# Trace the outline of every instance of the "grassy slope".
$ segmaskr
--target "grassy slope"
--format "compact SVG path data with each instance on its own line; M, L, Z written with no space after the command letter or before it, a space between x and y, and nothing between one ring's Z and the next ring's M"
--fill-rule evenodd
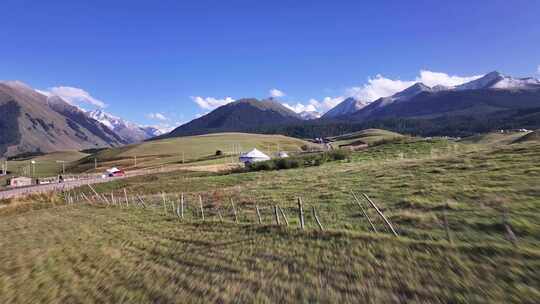
M162 215L160 198L156 198L153 210L102 208L83 206L54 208L4 215L0 222L1 246L8 249L0 252L0 299L4 302L46 301L105 302L203 302L214 301L303 302L310 301L333 302L396 302L408 300L434 302L532 302L539 297L540 193L538 189L540 152L540 143L531 143L479 148L442 140L396 143L379 146L354 154L350 162L328 163L320 167L226 175L180 172L141 177L95 186L101 192L119 191L125 187L132 193L186 192L187 202L186 223L181 223L170 215ZM299 225L295 215L295 199L299 194L305 198L307 212L314 205L328 232L318 234L310 212L306 213L308 232L256 225L255 203L262 207L263 222L272 223L271 205L278 203L283 207L292 226ZM387 232L374 236L347 192L351 189L366 192L377 202L394 224L402 237L394 240ZM503 207L509 210L510 222L518 238L518 247L514 249L505 238L501 218ZM448 245L441 223L446 206L454 244ZM228 197L235 197L242 225L233 225ZM203 196L208 222L201 225L196 200L198 193ZM230 222L223 224L218 223L217 209ZM384 232L382 223L377 219L376 226ZM376 215L372 209L369 215L375 219Z
M8 161L8 170L14 175L21 175L25 172L23 168L28 168L31 160L37 161L35 166L36 170L35 174L37 177L49 177L54 176L62 172L62 164L56 161L66 161L66 169L70 164L88 155L77 151L61 151L59 152L55 152L23 160ZM0 185L4 185L5 181L9 176L7 177L0 177Z
M276 153L278 146L280 150L295 152L300 151L300 147L304 145L310 145L310 143L294 138L277 135L266 135L239 133L220 133L216 134L175 138L144 142L144 143L109 149L99 152L97 157L101 167L109 167L114 165L134 168L134 157L137 156L137 168L156 166L166 164L177 164L182 162L182 153L185 161L188 162L208 158L214 155L218 149L227 154L233 153L233 145L237 145L241 151L247 151L256 148L266 153L271 154ZM91 169L94 165L93 156L78 164L73 169L78 171ZM220 162L231 161L220 158L214 162Z
M540 142L540 130L537 130L530 132L520 137L514 141L515 143L530 142Z
M495 132L491 132L493 133L481 134L464 138L460 140L461 143L470 144L474 144L484 146L489 146L502 145L509 144L523 137L527 133L519 132L503 133Z
M213 223L180 223L172 217L139 209L99 208L84 206L40 210L4 217L0 223L0 245L9 249L0 251L0 301L4 303L50 302L59 303L83 303L262 302L296 303L305 302L387 303L409 301L466 303L483 302L531 302L539 297L538 287L540 252L506 245L477 244L452 246L437 242L421 242L362 234L338 232L303 232L266 226L253 226Z
M370 145L384 140L389 140L397 138L404 137L401 134L385 130L377 129L368 129L356 132L329 138L335 142L331 143L336 147L338 147L341 145L347 145L359 141L361 141Z
M515 229L524 242L540 242L540 214L534 212L538 207L540 193L538 187L540 172L536 164L540 162L540 144L513 145L493 150L468 150L468 146L458 146L443 140L430 142L401 143L379 146L364 152L354 153L351 162L331 163L312 168L213 176L185 173L171 173L152 176L146 176L95 186L107 192L126 187L133 193L193 192L193 197L188 197L188 201L194 202L198 192L208 201L214 201L218 206L231 195L244 205L251 219L255 219L254 202L262 206L270 206L277 203L285 207L289 213L294 212L296 196L302 196L309 206L316 206L325 225L332 228L368 231L370 227L361 217L357 206L352 203L350 190L366 192L385 209L388 216L395 221L401 233L415 239L444 239L444 230L441 225L444 207L449 204L449 219L456 238L471 242L485 240L504 242L501 223L502 208L509 208ZM311 220L309 225L316 226ZM269 210L266 216L271 217Z

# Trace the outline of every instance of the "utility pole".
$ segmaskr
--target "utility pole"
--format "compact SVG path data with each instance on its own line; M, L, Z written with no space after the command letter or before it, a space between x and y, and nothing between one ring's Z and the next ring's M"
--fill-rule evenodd
M136 168L137 164L137 157L135 154L134 159L134 165Z
M97 159L95 156L94 161L94 167L96 171L97 169Z
M62 160L58 161L58 160L55 162L63 164L62 165L62 174L65 175L65 161Z
M31 170L32 177L35 177L35 164L36 164L35 160L31 160L31 168L32 172Z

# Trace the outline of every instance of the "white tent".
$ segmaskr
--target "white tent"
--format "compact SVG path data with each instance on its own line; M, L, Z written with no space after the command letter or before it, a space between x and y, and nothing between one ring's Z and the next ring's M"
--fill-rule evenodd
M286 158L290 156L284 151L280 151L278 154L278 157L282 158Z
M245 153L240 156L239 160L244 163L251 163L261 161L271 160L269 159L271 158L262 152L254 148L254 149L249 152Z

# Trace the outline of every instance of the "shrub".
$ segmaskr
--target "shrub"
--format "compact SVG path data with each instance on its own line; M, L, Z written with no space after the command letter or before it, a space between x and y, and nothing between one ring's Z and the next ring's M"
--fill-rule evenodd
M279 170L283 169L287 169L296 168L300 167L300 163L297 159L291 158L281 158L276 160L275 161L275 168Z
M248 165L250 170L255 171L264 171L275 170L276 168L274 163L271 159L267 161L255 162Z
M218 150L215 152L215 156L219 156L223 155L223 152L220 150Z
M339 149L338 150L334 150L330 152L326 152L328 153L331 160L342 160L349 159L351 155L351 150Z

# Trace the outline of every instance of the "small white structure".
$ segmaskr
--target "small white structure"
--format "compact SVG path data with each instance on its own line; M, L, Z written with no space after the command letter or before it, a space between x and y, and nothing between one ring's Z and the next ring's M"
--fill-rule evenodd
M289 156L285 151L281 151L278 153L278 157L281 158L288 158Z
M262 152L255 148L249 152L242 154L241 155L239 159L242 163L248 164L256 162L270 160L270 157Z
M24 177L20 176L22 177L15 177L10 179L9 184L12 187L16 187L31 186L32 184L32 179L28 177Z

